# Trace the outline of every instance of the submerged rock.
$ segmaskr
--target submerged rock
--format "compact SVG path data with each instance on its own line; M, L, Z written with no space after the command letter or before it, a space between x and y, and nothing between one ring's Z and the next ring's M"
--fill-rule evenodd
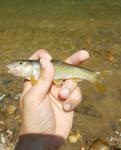
M121 149L121 137L111 137L110 142L109 140L110 144L110 145L114 146L118 149Z
M6 142L6 141L5 137L3 133L0 133L0 143L5 144Z
M116 121L111 123L111 127L113 131L113 135L108 138L108 140L110 144L111 145L117 147L119 149L121 149L121 119L119 119Z
M111 147L106 141L99 139L97 139L91 146L88 150L116 150L116 148L115 147Z
M69 136L69 138L68 138L70 143L75 143L81 139L82 137L79 131L76 132L76 133Z
M0 101L2 101L6 96L4 93L0 96Z
M17 93L14 98L15 100L19 100L21 96L21 93Z
M5 129L5 122L4 121L0 121L0 132L4 131Z

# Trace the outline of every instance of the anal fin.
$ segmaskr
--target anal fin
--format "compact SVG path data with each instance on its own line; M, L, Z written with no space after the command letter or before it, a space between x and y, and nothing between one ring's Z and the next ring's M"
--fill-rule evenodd
M78 78L71 78L72 81L76 82L80 82L84 79Z
M53 83L58 87L60 87L64 81L62 80L54 80Z

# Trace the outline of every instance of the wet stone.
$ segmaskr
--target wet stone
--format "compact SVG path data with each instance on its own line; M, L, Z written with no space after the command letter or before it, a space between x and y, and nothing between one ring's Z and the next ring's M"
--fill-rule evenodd
M76 143L78 140L76 136L75 135L71 135L70 137L69 135L69 142L72 143Z
M6 132L7 134L7 138L9 141L10 142L14 141L14 130L10 129L9 128Z
M4 99L6 95L4 94L3 93L0 97L0 101L2 101Z
M111 136L108 140L110 145L117 148L117 149L121 149L121 134L120 136L121 132L120 134L118 132L118 135Z
M11 98L11 94L1 91L0 92L0 106L2 103L6 103L5 102L10 100Z
M4 131L5 129L5 122L4 121L0 121L0 132Z
M70 143L75 143L82 139L82 137L79 131L77 131L77 132L70 135L68 139Z
M19 124L21 124L21 120L22 122L20 115L18 113L15 117L15 120L18 121Z
M14 98L15 100L19 100L21 96L21 93L17 93Z
M82 146L80 150L85 150L87 149L83 147Z
M9 129L5 132L8 133L6 134L13 135L13 131Z
M110 53L108 53L107 56L107 61L111 62L115 62L116 60L114 59L116 59L114 55Z
M6 141L5 137L3 133L0 133L0 143L5 144L6 142Z
M121 120L120 119L115 122L112 121L111 123L111 127L114 133L118 135L121 133Z

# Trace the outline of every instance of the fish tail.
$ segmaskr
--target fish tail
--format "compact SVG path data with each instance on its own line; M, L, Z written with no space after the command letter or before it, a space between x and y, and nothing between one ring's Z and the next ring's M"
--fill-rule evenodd
M106 91L106 87L104 83L104 76L103 72L96 72L96 77L94 83L99 91L103 93Z

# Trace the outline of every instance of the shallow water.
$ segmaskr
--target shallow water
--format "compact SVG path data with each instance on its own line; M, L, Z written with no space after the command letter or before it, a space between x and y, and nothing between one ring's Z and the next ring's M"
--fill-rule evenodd
M15 100L15 95L21 92L21 79L15 78L7 74L5 68L5 64L13 59L22 58L28 58L35 51L41 48L47 49L54 58L63 60L68 56L81 49L87 49L91 55L90 59L83 64L88 68L101 71L108 70L113 72L105 77L107 90L103 94L96 90L95 86L83 81L80 85L83 95L83 102L76 110L72 132L80 131L82 138L80 141L74 144L67 143L62 149L65 150L77 150L86 145L90 145L95 139L100 138L106 139L116 134L121 134L121 84L121 34L121 0L106 0L92 0L94 1L86 0L65 0L58 0L54 1L48 0L38 0L34 1L30 0L19 0L13 1L5 0L0 3L0 83L1 87L0 91L1 95L5 92L6 96L4 101L1 101L0 107L5 109L1 113L0 120L6 121L7 119L11 121L14 116L3 115L8 106L12 104L18 107L18 101ZM6 136L6 130L10 129L15 130L15 138L17 137L18 129L18 124L15 126L12 124L3 131ZM9 142L15 142L15 140Z

